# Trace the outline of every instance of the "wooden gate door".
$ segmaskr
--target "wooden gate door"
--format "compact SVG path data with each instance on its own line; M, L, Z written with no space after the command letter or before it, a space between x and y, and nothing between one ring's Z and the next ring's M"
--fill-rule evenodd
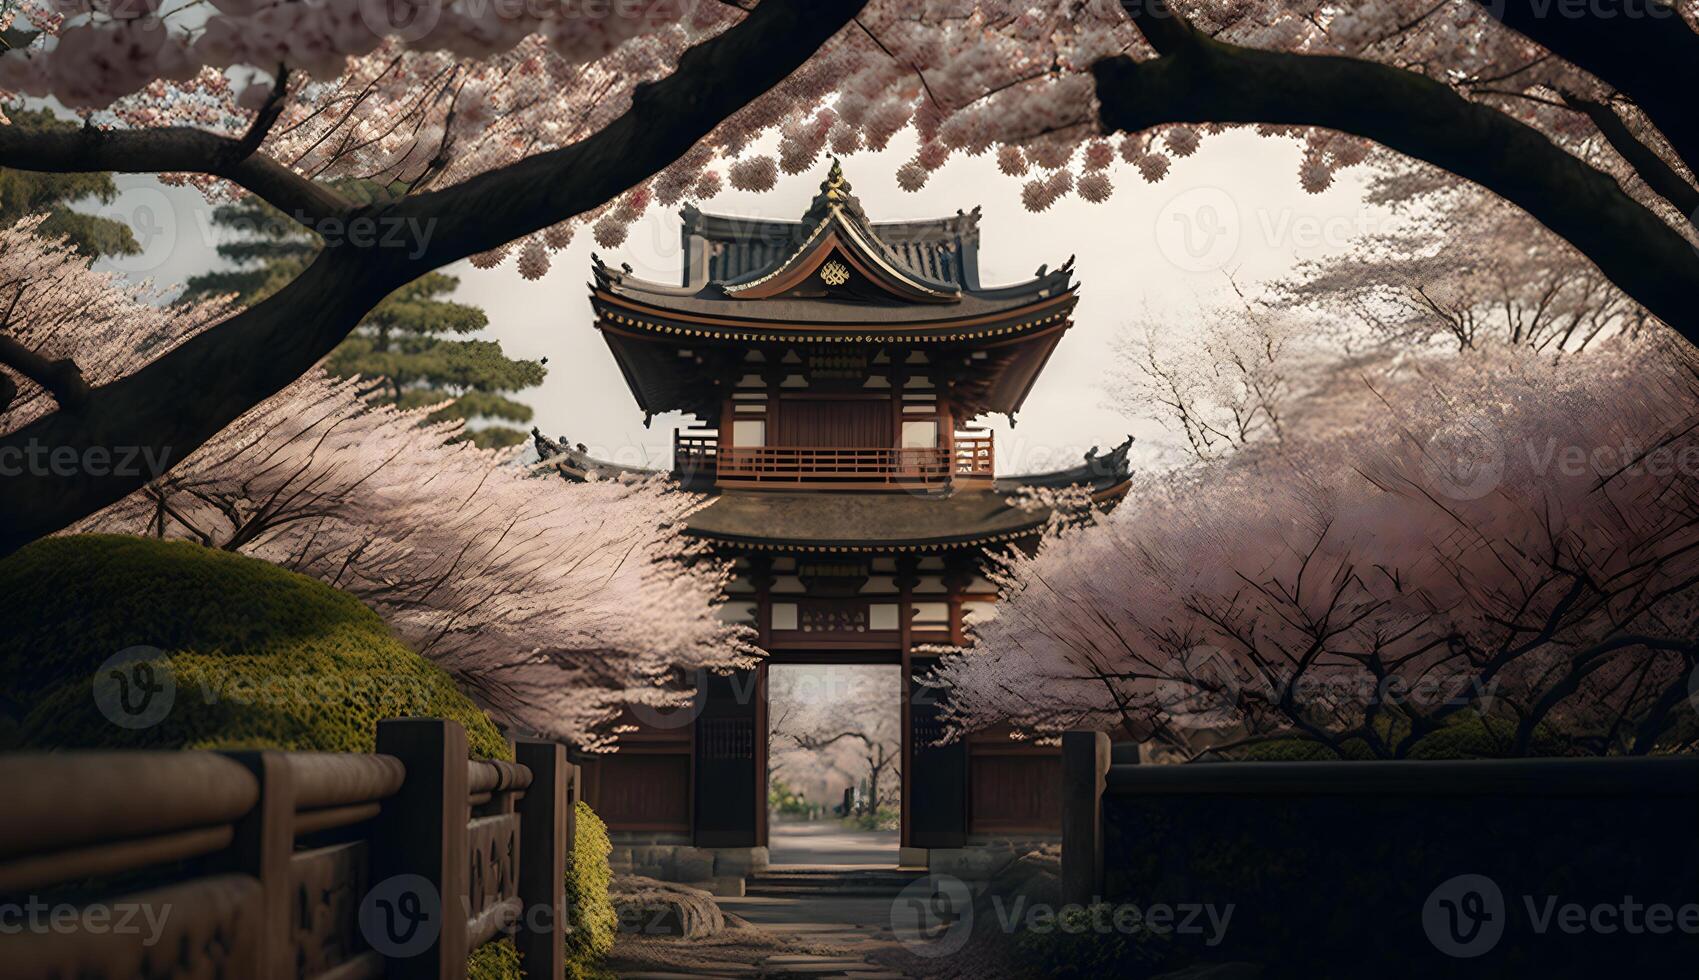
M762 695L757 670L737 671L728 676L711 673L698 695L706 700L696 722L695 777L694 798L695 824L694 844L701 847L753 847L765 842L760 840L764 814L759 811L765 800L763 784L764 753L758 751L758 712Z
M955 848L965 846L967 825L967 787L968 771L966 747L961 741L941 746L933 744L944 734L938 690L919 685L913 677L930 672L937 659L914 657L909 680L909 730L907 734L905 766L912 775L906 782L912 798L909 808L909 825L904 828L904 845L919 848Z

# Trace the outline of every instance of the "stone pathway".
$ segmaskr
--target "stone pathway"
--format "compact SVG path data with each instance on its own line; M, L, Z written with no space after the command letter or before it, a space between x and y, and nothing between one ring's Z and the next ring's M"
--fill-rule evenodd
M769 835L770 865L780 868L792 866L829 867L893 867L899 858L899 831L861 831L847 830L835 820L796 822L774 820Z

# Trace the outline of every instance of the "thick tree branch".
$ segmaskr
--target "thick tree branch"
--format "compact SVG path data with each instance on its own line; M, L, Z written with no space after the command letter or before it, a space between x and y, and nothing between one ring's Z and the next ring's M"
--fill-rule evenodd
M87 401L89 389L78 366L70 359L48 360L10 336L0 334L0 363L15 370L20 374L38 384L53 396L62 409L80 409Z
M1699 100L1694 97L1693 75L1699 62L1699 37L1680 15L1660 0L1649 0L1634 10L1540 0L1475 0L1488 14L1564 59L1600 78L1635 101L1691 170L1699 171Z
M303 224L314 225L326 220L341 218L353 212L354 204L327 186L305 178L239 140L191 127L103 130L88 125L76 130L27 130L12 126L0 126L0 167L58 173L112 172L127 173L199 172L221 177L241 186Z
M1226 44L1193 32L1173 45L1174 31L1163 28L1168 54L1143 62L1123 56L1102 60L1094 66L1102 125L1108 130L1140 131L1165 123L1234 123L1318 126L1362 136L1476 182L1520 207L1589 257L1617 286L1694 343L1699 344L1699 310L1690 299L1699 280L1699 253L1677 232L1621 189L1614 179L1559 148L1541 133L1487 106L1468 101L1445 85L1408 71L1354 58L1280 53ZM1134 18L1142 30L1150 14Z
M170 468L231 422L311 369L388 293L432 269L574 216L605 202L679 158L725 119L792 73L862 9L866 0L766 0L738 25L686 52L672 76L637 90L630 111L589 138L445 189L362 212L382 230L409 229L427 236L396 248L386 232L371 239L351 234L324 249L303 273L276 294L186 342L136 373L93 390L81 413L55 412L0 438L0 459L65 447L82 456L91 447L120 452L146 450ZM0 126L0 164L31 170L206 171L235 141L191 129L21 136ZM162 474L137 468L121 471L54 467L0 480L0 556L102 509ZM283 209L338 216L348 212L341 197L258 155L234 164L244 179L237 181Z
M280 115L286 100L289 72L286 66L280 65L272 89L247 130L232 152L243 160L258 151Z
M859 13L867 0L764 0L746 19L713 40L686 51L673 75L635 89L630 110L595 134L575 144L527 158L444 189L407 198L385 208L386 216L434 225L422 264L430 269L489 250L599 206L679 158L723 120L781 82Z
M1605 104L1564 91L1561 96L1566 105L1588 116L1614 150L1632 167L1648 188L1675 207L1689 222L1699 225L1699 191L1661 157L1637 138L1613 109Z

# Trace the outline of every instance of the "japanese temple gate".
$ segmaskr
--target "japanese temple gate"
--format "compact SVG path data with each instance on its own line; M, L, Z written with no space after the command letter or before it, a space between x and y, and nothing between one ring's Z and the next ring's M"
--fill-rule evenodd
M696 713L632 718L618 752L586 765L584 794L620 840L761 851L767 841L767 671L770 664L901 664L912 695L903 701L902 838L904 863L924 863L927 851L967 847L979 838L1059 835L1059 752L992 732L943 746L936 693L914 682L935 663L917 647L963 643L971 623L990 612L997 595L983 573L987 548L1031 547L1049 516L1008 504L1019 487L1083 486L1106 504L1126 493L1126 445L1059 472L1000 479L991 434L972 423L990 412L1014 415L1067 327L1077 298L1071 262L1014 286L982 287L978 275L979 209L938 220L871 224L836 163L801 221L773 221L683 212L684 267L681 286L646 281L596 260L591 300L602 332L645 416L674 411L693 414L703 428L675 434L675 473L685 486L714 496L687 526L738 569L727 611L756 628L766 663L742 676L704 677ZM568 449L566 470L607 468Z

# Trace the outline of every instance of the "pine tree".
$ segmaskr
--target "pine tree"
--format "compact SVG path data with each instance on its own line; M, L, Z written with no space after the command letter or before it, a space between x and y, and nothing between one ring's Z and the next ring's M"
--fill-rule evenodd
M382 401L410 408L447 402L430 420L463 419L468 421L468 438L484 448L514 445L526 439L526 432L499 422L528 423L533 409L508 395L541 383L547 371L542 362L508 358L496 340L461 339L488 326L484 310L446 299L458 285L458 278L434 271L401 288L381 302L327 359L324 367L338 377L358 376L382 381ZM234 293L241 303L252 303L272 294L300 273L318 249L317 240L273 208L251 197L215 209L213 222L233 234L218 246L219 255L237 267L190 277L182 298L189 300ZM351 183L338 186L342 192L369 202L383 198L384 190L370 183Z
M67 238L81 256L91 259L104 255L131 255L141 250L129 227L120 221L72 210L68 205L92 198L108 204L119 192L110 174L98 173L57 174L0 168L0 226L8 227L24 216L43 213L50 215L36 231L44 238ZM12 126L24 131L43 132L78 129L78 123L58 119L48 110L11 109L7 113Z

